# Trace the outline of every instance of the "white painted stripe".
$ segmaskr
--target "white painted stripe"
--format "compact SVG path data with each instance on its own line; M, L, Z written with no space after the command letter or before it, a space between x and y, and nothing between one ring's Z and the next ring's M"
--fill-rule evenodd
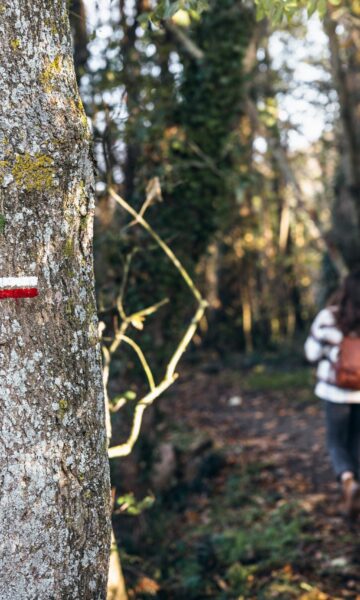
M0 289L21 288L37 288L38 284L38 278L29 276L24 276L20 277L0 277Z

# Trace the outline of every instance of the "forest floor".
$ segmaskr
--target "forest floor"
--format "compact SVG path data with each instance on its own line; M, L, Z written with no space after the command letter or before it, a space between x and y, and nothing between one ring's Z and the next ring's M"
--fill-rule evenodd
M290 364L286 361L259 362L251 367L239 368L235 360L224 366L211 361L185 366L180 381L161 403L162 423L159 430L165 450L173 447L176 461L170 484L156 498L153 506L136 517L120 515L115 518L115 525L123 539L122 559L131 599L155 598L171 600L214 599L220 600L267 599L335 600L347 598L360 600L360 524L350 526L342 515L339 490L331 471L326 453L321 403L312 396L312 372L303 364Z

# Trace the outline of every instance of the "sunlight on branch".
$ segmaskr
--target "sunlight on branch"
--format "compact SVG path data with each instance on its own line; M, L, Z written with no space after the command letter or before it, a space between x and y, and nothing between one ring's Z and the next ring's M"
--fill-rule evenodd
M124 406L127 401L125 396L120 397L115 405L111 405L108 392L108 386L111 361L114 354L119 348L122 342L127 344L133 348L145 373L149 387L149 392L136 403L130 435L125 443L109 449L109 458L115 458L129 455L139 437L145 410L175 382L178 377L176 370L179 363L194 336L207 308L207 303L202 297L190 276L178 258L164 241L153 229L143 216L150 200L147 198L142 209L138 213L120 196L110 187L109 192L111 196L134 220L132 225L138 224L149 233L177 270L197 302L198 306L194 315L172 356L166 368L164 377L160 382L156 383L150 366L140 346L125 333L130 325L142 330L145 318L153 314L169 301L166 299L130 315L126 314L124 307L124 297L132 261L132 254L127 257L124 268L124 273L119 295L116 304L122 322L120 326L116 328L114 337L109 347L103 345L103 356L104 360L103 377L106 403L110 412L115 412Z

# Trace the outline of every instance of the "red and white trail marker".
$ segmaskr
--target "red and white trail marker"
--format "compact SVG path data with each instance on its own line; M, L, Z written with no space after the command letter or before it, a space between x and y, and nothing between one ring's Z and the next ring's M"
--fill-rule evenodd
M13 298L17 299L20 298L32 298L38 295L38 277L20 276L22 277L0 277L0 299L4 299Z

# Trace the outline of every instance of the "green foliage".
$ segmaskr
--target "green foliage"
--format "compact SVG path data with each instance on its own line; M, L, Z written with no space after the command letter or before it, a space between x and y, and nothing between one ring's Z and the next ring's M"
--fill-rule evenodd
M317 11L322 18L325 16L328 4L327 0L255 0L257 8L257 19L260 20L267 17L275 24L279 24L284 20L290 21L295 16L305 10L310 18ZM329 0L329 3L334 6L341 4L341 0Z
M126 392L120 395L118 395L114 396L111 400L111 404L114 405L123 400L125 401L134 402L137 398L137 393L132 390L127 390Z
M288 21L305 9L309 17L318 12L321 17L325 16L328 3L327 0L255 0L257 11L257 19L261 20L268 17L275 24L281 23L284 19ZM157 24L163 19L171 18L178 10L183 10L188 11L192 14L200 14L208 8L209 0L178 0L174 1L168 0L161 0L158 4L156 10L143 16L147 19L149 18ZM341 4L341 0L329 0L330 5L337 6Z
M301 542L304 537L303 531L307 521L303 512L294 504L285 504L269 512L264 520L259 520L257 512L246 528L242 527L237 530L232 529L215 536L214 542L217 553L221 561L226 564L259 562L272 567L278 566L296 559L301 551Z
M109 50L108 66L102 75L101 86L107 90L118 90L119 85L126 86L128 116L125 123L112 122L109 135L114 141L121 140L128 149L122 167L125 182L121 192L134 207L140 208L146 196L146 184L155 176L161 180L163 203L150 206L146 215L154 229L168 242L190 273L194 273L213 236L231 216L236 190L244 186L244 178L236 164L242 153L239 137L233 134L243 114L243 104L247 80L242 64L255 24L254 11L246 7L241 0L212 0L208 10L199 15L193 12L194 3L167 3L167 11L189 10L191 25L183 31L203 55L201 61L189 56L183 46L167 36L162 29L151 28L141 35L129 29L119 55ZM140 250L133 260L132 273L136 273L136 282L132 279L126 302L132 312L152 300L157 301L169 296L171 304L162 310L162 316L169 323L162 336L172 338L191 314L187 292L174 269L142 235L129 230L121 236L108 232L106 239L96 236L96 252L102 252L100 267L97 271L99 284L109 279L109 272L121 281L121 264L124 256L134 242ZM175 49L182 69L178 77L173 74L173 57ZM165 3L160 3L156 10L165 12ZM148 57L149 44L157 50ZM197 9L206 7L197 3ZM103 268L108 264L108 274Z
M134 516L138 516L146 510L150 509L153 505L155 501L154 496L148 496L139 501L135 497L133 493L129 493L122 496L117 499L117 503L119 506L121 511L125 512L129 515Z
M148 182L157 177L160 182L163 202L152 202L145 215L154 228L170 245L191 274L210 285L211 255L214 247L219 256L217 272L219 296L206 337L210 344L214 339L219 350L258 349L276 342L301 329L303 316L301 280L308 266L307 257L299 253L294 239L278 253L279 225L289 192L270 152L255 163L254 140L259 134L247 115L248 97L258 111L261 124L275 139L280 140L279 113L276 97L276 81L268 59L257 66L254 53L248 51L250 43L257 41L260 50L267 43L260 38L262 29L255 21L255 7L240 0L209 0L206 5L192 2L157 2L150 19L158 26L140 30L137 21L148 23L149 13L142 14L138 4L135 23L122 17L104 53L104 69L93 76L94 98L91 109L98 104L96 122L108 122L104 135L95 132L109 172L100 170L100 178L104 187L115 181L121 194L135 208L140 209L145 199ZM157 302L168 296L171 303L161 311L162 327L158 315L140 340L145 350L157 343L156 360L160 363L186 320L191 317L192 307L188 303L186 291L176 272L142 233L134 228L124 228L124 217L119 211L95 238L97 282L101 289L100 308L112 305L120 287L124 258L136 248L126 300L127 309L133 313L150 301ZM180 26L175 18L170 29L162 22L181 10L188 16ZM246 336L244 325L246 299L250 300L250 330ZM121 96L127 118L120 118L117 103ZM191 43L196 53L191 53L184 39ZM290 237L296 232L291 222ZM109 104L109 118L103 108ZM242 66L245 55L247 71Z
M160 25L162 20L170 19L180 10L189 13L192 18L198 18L204 10L208 9L208 0L158 0L156 7L153 11L142 13L139 18L139 22L147 26L148 21L156 25Z
M255 0L257 11L257 19L261 20L268 17L274 24L279 24L284 20L291 21L292 18L305 10L310 18L316 11L323 18L325 15L328 3L327 0ZM155 10L151 12L142 14L140 20L143 22L149 19L156 24L160 23L162 19L168 19L174 16L178 10L188 11L192 16L199 15L208 8L209 0L160 0ZM337 6L341 4L341 0L329 0L330 5Z
M165 597L172 592L174 598L196 599L206 597L229 600L242 595L247 598L289 598L281 595L269 595L268 581L278 590L285 590L289 584L283 570L287 564L289 571L303 555L304 547L308 539L311 517L297 502L278 501L277 492L264 486L264 474L273 470L274 464L256 461L237 471L225 474L224 486L219 485L221 478L215 487L206 488L210 493L201 496L208 501L203 505L199 498L179 488L174 489L175 496L158 498L149 512L149 526L148 535L142 544L141 550L147 558L147 569L160 583ZM225 583L221 594L216 583L221 580ZM189 520L188 514L194 514L194 519ZM159 552L153 553L153 547L159 548ZM153 571L149 571L149 558ZM279 575L274 574L280 568Z
M247 592L249 588L249 581L251 581L255 572L256 572L256 568L253 566L244 565L239 562L235 562L228 569L226 573L226 578L230 585L232 590L237 594L242 594Z
M259 390L280 390L304 388L311 390L312 382L312 374L309 368L283 371L268 369L262 365L255 367L246 378L245 385L247 389Z
M184 63L184 74L181 89L182 103L179 108L180 126L184 136L183 142L178 149L173 148L174 179L180 182L173 190L177 197L177 206L181 203L184 212L186 207L189 218L186 228L191 225L193 240L199 242L199 253L203 252L210 237L228 215L234 195L234 189L241 181L242 177L234 178L234 147L238 148L238 141L232 137L233 128L238 124L242 114L246 76L241 65L254 28L253 13L237 0L213 0L209 11L204 14L201 22L194 25L193 40L204 53L204 58L200 63L190 59ZM188 174L186 184L183 178Z

